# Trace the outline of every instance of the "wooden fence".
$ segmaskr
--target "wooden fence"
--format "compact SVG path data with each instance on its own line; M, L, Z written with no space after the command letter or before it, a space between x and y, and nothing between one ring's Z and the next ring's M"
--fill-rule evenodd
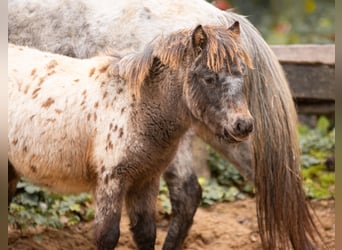
M335 45L279 45L271 47L282 65L288 79L293 96L297 106L298 113L303 114L324 114L330 116L334 114L335 108Z

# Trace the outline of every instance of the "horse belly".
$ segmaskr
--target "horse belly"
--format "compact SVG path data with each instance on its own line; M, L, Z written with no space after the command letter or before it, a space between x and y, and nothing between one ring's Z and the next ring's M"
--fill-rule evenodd
M9 150L8 156L15 169L20 176L38 185L46 187L53 191L63 193L77 193L91 190L95 184L95 178L91 178L95 175L89 168L86 162L81 159L84 158L84 154L74 151L66 152L60 148L53 148L53 146L45 145L37 146L26 144L28 146L24 146L24 151L22 148L10 147Z
M93 185L95 172L89 163L89 157L91 153L91 139L86 130L77 125L77 121L73 121L75 126L64 124L58 124L50 122L41 122L46 120L37 114L35 118L35 122L29 120L33 113L27 111L25 112L20 112L20 117L9 111L9 124L8 137L9 139L8 156L19 175L39 185L45 186L54 191L63 193L89 191Z

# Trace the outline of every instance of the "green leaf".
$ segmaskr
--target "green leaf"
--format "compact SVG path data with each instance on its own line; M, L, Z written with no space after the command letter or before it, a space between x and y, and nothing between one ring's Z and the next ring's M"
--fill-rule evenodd
M324 136L327 132L330 124L328 119L326 117L322 116L318 119L317 123L317 127L321 132Z
M72 204L70 207L71 212L72 211L79 212L81 211L81 207L80 204L74 203L76 204Z
M41 190L42 189L38 187L33 185L28 185L25 187L25 191L30 194L39 193Z

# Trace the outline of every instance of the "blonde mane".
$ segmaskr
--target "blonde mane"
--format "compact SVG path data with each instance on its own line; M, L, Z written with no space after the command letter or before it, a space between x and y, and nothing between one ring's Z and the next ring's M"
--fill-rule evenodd
M134 94L138 99L140 95L140 90L151 69L153 63L153 59L157 57L161 63L173 69L177 69L188 53L193 53L194 49L192 43L192 37L193 29L183 29L166 36L162 36L158 37L148 44L142 52L137 54L132 53L122 58L118 64L114 65L113 75L118 75L128 81ZM230 65L236 64L241 73L241 63L253 69L252 61L240 42L239 35L222 26L202 26L206 34L208 46L204 52L206 53L207 65L209 69L217 73L226 65L228 72L231 72Z

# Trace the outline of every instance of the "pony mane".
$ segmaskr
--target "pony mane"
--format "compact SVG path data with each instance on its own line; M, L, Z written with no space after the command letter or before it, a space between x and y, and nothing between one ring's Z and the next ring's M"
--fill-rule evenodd
M147 45L143 51L139 53L131 53L122 58L118 64L114 66L113 75L118 75L128 81L135 97L140 98L140 90L151 70L154 58L158 58L162 64L174 69L179 67L186 56L192 53L195 60L194 49L192 43L192 34L195 29L183 29L166 36L161 35L157 37ZM253 68L252 62L248 54L242 46L240 42L240 36L223 26L202 26L207 36L207 48L201 52L206 53L207 65L209 69L217 73L224 67L231 73L231 65L235 64L242 73L241 64L245 65L249 68Z

